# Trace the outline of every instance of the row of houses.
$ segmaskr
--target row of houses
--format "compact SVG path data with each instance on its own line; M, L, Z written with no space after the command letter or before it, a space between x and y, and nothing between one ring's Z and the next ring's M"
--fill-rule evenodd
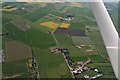
M86 60L88 61L84 61L76 62L77 67L74 69L73 68L73 73L76 75L80 74L86 71L90 70L90 68L85 65L92 63L91 62L93 61L89 60Z
M77 61L79 62L74 61L70 58L68 49L64 48L53 48L49 50L53 53L62 53L63 54L65 59L67 62L69 68L71 72L74 76L76 79L76 76L85 72L86 71L90 71L90 70L95 72L97 75L96 75L92 77L91 77L88 75L84 75L84 79L86 80L87 79L91 79L89 80L94 79L95 79L99 77L103 76L101 72L100 73L99 69L95 68L92 68L87 66L88 64L92 64L94 62L90 60L84 61ZM73 65L76 65L76 67L73 67ZM90 44L90 46L91 46L91 45ZM82 47L82 46L81 45L81 47Z
M0 63L3 63L5 61L4 58L4 54L3 50L0 50Z
M40 78L40 77L37 64L36 61L36 59L35 58L31 58L27 60L27 65L29 69L30 75L31 78L35 78L37 80L41 79Z

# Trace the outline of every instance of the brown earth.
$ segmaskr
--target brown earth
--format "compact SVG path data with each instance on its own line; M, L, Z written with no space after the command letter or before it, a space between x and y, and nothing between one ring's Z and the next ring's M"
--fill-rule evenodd
M19 42L14 41L10 41L5 43L5 48L6 60L7 62L11 61L15 61L20 60L31 58L32 56L31 48L27 45Z

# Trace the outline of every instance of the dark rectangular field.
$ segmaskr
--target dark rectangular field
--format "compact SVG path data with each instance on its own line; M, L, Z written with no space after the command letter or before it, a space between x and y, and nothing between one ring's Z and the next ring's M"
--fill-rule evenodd
M86 36L85 31L78 30L74 29L62 28L57 28L57 30L53 33L56 34L68 34L74 36Z

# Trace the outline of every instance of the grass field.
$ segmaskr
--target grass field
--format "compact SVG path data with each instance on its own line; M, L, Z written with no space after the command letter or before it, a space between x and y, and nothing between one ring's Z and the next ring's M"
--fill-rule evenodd
M111 80L116 80L115 77L113 70L110 63L92 63L94 64L90 64L87 66L94 67L98 67L99 70L101 70L101 72L104 72L104 76L101 78L115 78Z
M94 17L92 11L88 8L75 7L69 7L70 11L71 14L75 16L79 14L84 15L82 16Z
M80 60L84 61L82 60L88 60L88 59L84 53L74 46L70 45L72 46L60 46L63 48L67 48L69 52L70 58L74 61L82 61Z
M78 75L77 77L79 78L83 78L85 74L86 75L89 75L91 77L97 74L95 71L91 70L89 71L87 71L83 73Z
M85 20L81 22L87 26L94 27L98 27L95 25L98 25L94 22L89 20Z
M7 37L3 37L2 40L2 48L5 49L5 43L10 41L14 41L13 40Z
M69 57L74 61L87 61L89 59L85 56L78 56L80 57L77 56L75 57Z
M61 3L59 3L54 5L56 10L63 11L65 8L67 6Z
M28 40L25 32L21 30L11 23L7 23L9 24L5 24L3 27L5 30L4 34L6 32L8 32L12 35L6 36L9 38L15 40L17 40L24 43L28 43Z
M33 48L35 56L37 60L40 74L41 74L41 78L61 78L62 76L66 76L67 79L68 74L70 77L70 72L69 71L62 55L63 54L53 54L48 50L50 49L43 49L37 48Z
M21 18L18 18L12 21L12 23L17 27L23 31L28 31L26 30L30 29L30 26L27 22L27 21Z
M14 61L23 60L27 59L32 58L32 54L31 49L29 46L19 42L14 41L10 41L10 42L5 43L5 49L6 57L5 55L6 59L4 59L8 62L11 61L9 62Z
M2 71L2 72L5 78L6 77L13 77L14 78L13 76L17 76L15 78L27 78L25 77L29 78L29 73L27 69L26 62L26 60L19 60L21 61L10 62L6 62L2 64L2 68L3 66Z
M66 46L73 45L72 38L68 35L60 34L56 34L55 36L57 40L61 47L62 46Z
M56 11L53 11L50 13L56 16L63 17L64 17L67 16L65 15L67 14Z
M53 17L60 18L64 18L56 15L50 14L48 15L53 18Z
M12 20L10 18L2 17L3 21L2 20L2 24L4 24Z
M38 30L32 28L28 30L27 33L28 36L31 42L31 45L36 47L43 48L47 48L55 45L55 43L51 34L44 33Z
M103 62L105 60L99 55L90 55L88 56L92 61L99 62Z
M2 23L3 25L9 22L15 18L16 18L16 15L10 14L5 14L3 11L2 18Z
M108 57L104 44L100 34L99 31L94 30L93 32L89 33L88 34L88 35L92 42L94 42L94 44L96 47L101 53L104 57L105 58L107 58Z
M77 57L84 56L84 55L79 49L74 46L67 46L66 48L69 50L71 58L72 57Z
M31 12L25 15L25 18L33 22L35 22L46 15L50 12L52 11L50 10L54 10L54 6L51 4L48 5L37 10L35 12Z
M80 22L76 22L74 23L72 22L69 28L71 29L84 30L85 30L85 25L84 24Z
M74 44L87 45L93 44L89 37L82 37L76 36L72 36L72 39Z

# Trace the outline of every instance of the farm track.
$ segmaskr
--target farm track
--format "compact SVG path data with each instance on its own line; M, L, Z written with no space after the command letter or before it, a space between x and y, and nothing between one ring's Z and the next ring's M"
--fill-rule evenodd
M71 68L68 63L68 59L67 61L65 54L64 56L64 53L61 54L63 55L68 67L70 72L71 72L72 78L75 79L75 77L73 73L70 69Z
M51 34L52 34L54 40L57 46L59 46L59 44L54 34L54 33L61 24L60 22L59 25L53 30Z
M32 53L32 66L34 74L35 79L39 80L40 78L40 74L38 70L38 65L34 55L33 49L31 44L31 40L29 38L27 33L26 31L27 38L28 36L29 45L31 47ZM36 63L36 67L35 65ZM28 71L29 71L29 70L28 69ZM30 75L31 77L31 74Z
M65 57L64 53L61 54L64 56L64 60L66 61L67 67L68 67L73 79L75 79L75 77L73 73L70 69L70 67L66 58L65 59L66 55ZM51 33L54 39L54 41L55 41L57 46L60 46L54 34L54 31L56 31L57 27L56 29L52 31L52 33ZM58 25L58 27L59 27L59 26Z

